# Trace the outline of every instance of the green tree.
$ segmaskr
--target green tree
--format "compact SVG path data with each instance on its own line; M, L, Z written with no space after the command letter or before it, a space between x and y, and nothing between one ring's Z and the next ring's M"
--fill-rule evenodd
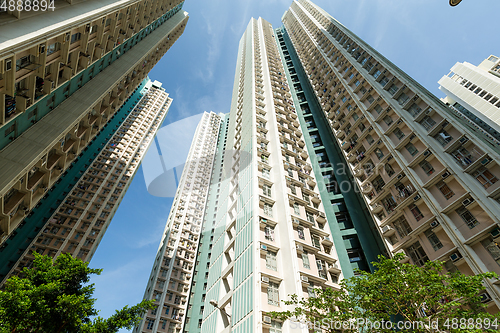
M358 275L342 281L339 289L314 289L316 297L302 298L292 294L285 304L294 306L293 310L270 313L273 317L284 321L288 319L308 324L310 328L322 328L329 332L334 332L342 326L346 332L357 332L356 328L364 328L363 332L393 332L398 322L408 324L413 323L413 330L402 326L400 331L425 332L435 332L439 330L447 332L481 332L485 331L500 332L500 320L498 314L494 315L487 313L479 295L483 288L484 279L499 277L494 273L487 273L470 276L459 273L448 273L444 271L443 262L429 261L422 267L401 262L405 255L399 254L390 259L379 255L379 262L374 262L375 272L371 273L360 271Z
M35 257L32 268L24 268L22 272L23 278L16 276L9 278L0 294L0 333L30 332L47 333L73 333L77 332L86 333L94 332L105 333L117 332L121 328L131 328L139 322L143 313L153 307L153 301L144 301L132 307L126 306L107 319L97 317L98 311L93 307L96 299L92 298L94 290L94 284L89 284L91 274L100 274L103 270L89 268L88 264L67 254L62 254L55 260L48 256L43 256L34 252Z

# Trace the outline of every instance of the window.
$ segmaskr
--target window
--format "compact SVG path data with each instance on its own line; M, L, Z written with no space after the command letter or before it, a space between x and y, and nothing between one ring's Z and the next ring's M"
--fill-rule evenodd
M393 212L395 209L397 205L397 204L392 195L390 193L389 195L382 199L381 201L383 206L389 214Z
M374 78L377 78L381 75L381 71L377 69L373 74Z
M427 256L420 243L421 242L417 242L413 244L409 247L406 250L408 254L412 260L417 266L421 266L425 264L425 262L429 260Z
M297 227L297 230L299 238L300 239L304 240L305 238L304 229L301 227Z
M299 204L295 203L293 205L294 210L294 214L299 215L300 215L300 208Z
M429 175L433 174L435 170L434 169L432 165L426 160L424 160L419 163L420 166L427 175Z
M426 236L434 250L436 251L442 248L443 246L439 239L431 229L428 229L425 233Z
M378 192L382 191L383 187L384 185L385 187L385 183L384 180L380 177L382 176L377 176L372 182L372 184L376 192Z
M445 130L441 130L438 134L434 135L434 139L436 140L443 146L447 145L447 144L453 140L453 136L452 138Z
M374 151L376 155L379 160L383 158L384 155L381 149L380 148L376 148Z
M307 269L310 269L310 264L308 254L305 250L302 254L302 257L303 267Z
M270 170L265 168L263 168L262 171L262 176L265 178L269 179L270 177Z
M26 55L28 56L20 57L22 58L16 60L16 71L18 71L24 68L33 63L33 61L31 61L35 58L31 55Z
M366 139L370 146L371 145L375 142L373 141L375 141L373 137L369 134L366 136Z
M296 189L296 187L295 186L291 184L290 187L291 193L295 195L297 194Z
M274 282L269 282L269 285L267 289L268 300L268 304L276 306L279 306L279 284L278 284Z
M408 111L413 117L415 117L423 110L415 103L411 105Z
M404 93L402 93L397 99L397 100L400 106L401 105L402 105L406 103L409 99L409 97Z
M369 103L370 104L372 104L375 100L373 96L372 95L368 95L366 99Z
M484 247L490 254L497 263L500 264L500 247L490 238L489 238L482 241L481 242Z
M314 217L313 213L310 212L306 210L306 216L308 221L314 224Z
M471 229L478 225L479 223L472 214L469 210L464 207L461 207L456 211L458 215L459 214L462 219L467 225L467 226Z
M266 226L265 229L265 239L269 241L274 241L274 228L270 226Z
M436 123L431 117L427 116L425 116L420 123L428 132Z
M266 253L266 268L270 269L274 271L277 271L277 261L276 259L277 253L268 250Z
M388 90L391 95L393 95L400 89L394 84L392 84Z
M487 188L494 184L498 181L498 178L491 173L488 169L482 166L475 171L474 171L472 175L482 184L484 188Z
M394 170L390 164L385 164L384 168L388 176L391 177L395 174L395 171Z
M387 115L383 118L384 121L387 125L391 125L393 122L392 118L388 115Z
M410 204L408 208L409 208L411 212L417 221L420 221L423 217L423 215L419 209L415 204Z
M47 55L48 56L60 50L61 46L61 43L58 42L48 45L46 53Z
M322 278L327 279L326 269L326 265L324 261L322 260L316 260L317 267L319 275Z
M271 322L271 326L269 330L269 333L282 333L282 324L280 322L273 320Z
M405 135L401 129L399 128L395 128L394 132L393 132L398 139L399 140L401 140L404 136L405 138Z
M375 105L374 109L379 115L383 110L383 109L380 105L376 104L378 105Z
M263 207L264 213L265 214L271 217L273 216L272 207L272 205L268 203L264 203L264 209Z
M317 248L317 249L321 249L320 242L320 237L315 235L312 235L312 240L313 246Z
M444 181L439 181L436 185L437 187L445 197L447 199L449 199L455 195L455 194Z
M406 150L410 153L411 156L415 156L418 152L418 150L411 142L409 143L405 146Z
M79 32L74 34L71 37L70 45L71 44L75 42L80 40L81 38L81 33Z
M271 186L267 184L264 184L262 188L263 188L263 194L267 196L271 196Z
M382 86L383 88L389 81L389 79L385 76L379 81L381 82L379 82Z
M154 325L154 319L147 318L146 321L146 329L152 329Z

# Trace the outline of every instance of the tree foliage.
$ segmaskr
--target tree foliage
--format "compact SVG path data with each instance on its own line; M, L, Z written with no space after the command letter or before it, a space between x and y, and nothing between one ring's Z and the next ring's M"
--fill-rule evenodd
M444 262L428 261L423 267L401 262L405 255L398 255L390 259L379 255L379 262L374 262L375 272L371 273L360 271L358 275L342 281L339 289L315 289L315 297L303 298L294 295L284 304L294 306L293 310L270 313L273 317L284 321L288 319L305 323L310 327L322 328L329 332L335 332L341 326L345 332L355 332L357 328L363 327L365 332L393 332L399 321L403 331L422 332L481 332L486 331L499 332L500 316L490 314L486 311L479 295L484 288L483 283L485 279L499 277L494 273L487 273L470 276L459 273L448 273L443 270Z
M35 332L43 333L47 332L54 333L89 333L93 332L106 333L116 332L121 328L131 328L139 322L142 314L153 306L151 301L144 301L132 307L126 306L107 319L97 317L98 311L93 307L96 299L92 298L94 290L94 284L89 284L91 274L100 274L103 270L89 268L88 264L67 254L62 254L55 260L48 256L43 256L34 252L35 257L32 268L24 268L22 272L23 278L16 276L9 278L0 294L0 333Z

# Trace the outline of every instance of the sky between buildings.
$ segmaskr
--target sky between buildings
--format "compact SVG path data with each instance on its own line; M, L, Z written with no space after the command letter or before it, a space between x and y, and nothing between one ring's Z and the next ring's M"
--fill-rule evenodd
M450 7L447 0L315 0L317 4L438 97L443 97L436 82L457 62L466 61L477 65L491 54L499 55L497 15L500 10L500 0L465 0L457 7ZM262 17L276 28L281 26L281 17L291 4L292 0L186 0L183 9L189 12L190 18L184 33L150 73L151 79L159 81L174 100L164 125L204 111L229 112L236 62L238 43L251 17ZM153 197L147 192L142 171L140 167L91 263L91 267L105 269L101 275L92 279L96 286L97 307L104 318L112 315L115 309L138 303L142 298L173 199Z

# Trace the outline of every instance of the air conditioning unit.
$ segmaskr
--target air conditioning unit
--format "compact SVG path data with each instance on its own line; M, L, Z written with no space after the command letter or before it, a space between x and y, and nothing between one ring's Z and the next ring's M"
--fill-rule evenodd
M265 276L262 276L261 279L261 281L265 283L269 283L269 278Z
M440 176L443 178L444 179L451 175L451 173L447 171L445 172Z
M405 175L406 174L402 173L398 175L397 178L398 179L402 179Z
M428 156L432 154L433 153L429 150L426 150L423 154L424 156Z
M459 140L460 143L463 144L464 144L470 140L468 138L464 136L465 137L461 137Z
M416 195L413 199L415 201L419 200L421 197L420 195Z
M409 139L411 141L416 137L415 134L412 134Z
M303 246L300 244L296 244L296 250L299 252L303 252Z
M430 113L434 110L431 109L429 109L425 111L425 115L431 114Z
M452 254L448 257L454 262L455 262L461 259L462 257L462 255L458 252L456 252Z
M430 226L431 228L435 228L440 225L439 221L436 220L432 222L431 221Z
M271 324L271 320L272 320L270 316L263 316L263 322L267 324Z
M483 165L485 165L491 162L492 160L491 158L487 157L485 157L480 163Z
M267 245L261 244L261 250L267 251Z
M471 197L471 198L466 199L462 201L462 205L464 206L468 206L469 205L473 202L474 202L474 198Z
M391 230L391 227L389 226L386 226L382 227L382 233L384 233L384 234Z
M492 299L490 295L486 292L479 294L480 299L481 297L481 302L484 303L490 302Z
M498 228L493 229L490 233L493 238L495 238L500 237L500 228L496 227Z
M303 276L302 274L301 279L301 281L304 282L309 282L308 279L308 277L307 276Z
M402 120L401 119L397 121L397 125L398 125L402 123Z

